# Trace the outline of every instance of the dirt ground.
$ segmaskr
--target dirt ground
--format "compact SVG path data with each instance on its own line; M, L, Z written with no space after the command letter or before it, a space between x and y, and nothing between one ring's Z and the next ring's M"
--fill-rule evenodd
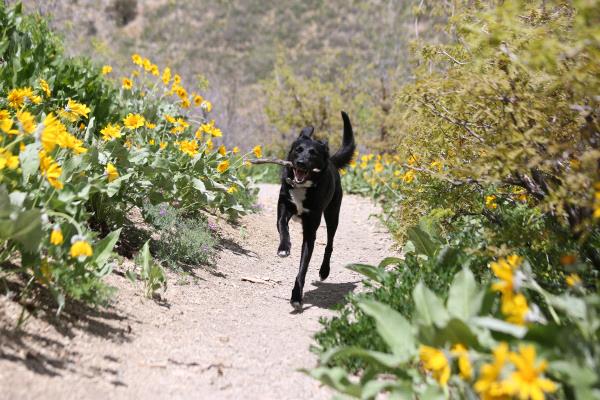
M108 308L93 311L70 308L58 320L50 313L43 312L28 321L21 333L11 330L19 311L16 305L3 295L0 300L0 399L304 399L330 398L333 393L297 369L315 367L317 359L309 350L320 317L333 315L331 307L342 301L345 294L359 288L361 276L342 267L351 262L375 263L393 253L391 238L373 215L377 210L367 199L348 195L343 200L341 221L335 241L331 273L327 281L318 283L318 271L325 245L325 226L319 229L315 251L307 277L303 313L294 313L288 301L299 262L301 226L291 221L292 255L284 259L277 257L278 236L275 224L278 186L261 184L259 200L261 211L243 218L237 227L219 221L219 228L224 238L215 269L197 268L191 276L169 272L169 287L160 303L143 297L141 286L132 284L118 268L108 279L110 284L118 288L114 303Z

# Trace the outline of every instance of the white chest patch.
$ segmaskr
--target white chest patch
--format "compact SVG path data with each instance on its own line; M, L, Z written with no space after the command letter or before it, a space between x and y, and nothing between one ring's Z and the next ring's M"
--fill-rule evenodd
M308 188L312 186L312 181L308 181L297 185L289 191L291 199L297 209L297 216L301 216L304 213L308 213L310 210L304 207L303 203L306 196L307 187Z

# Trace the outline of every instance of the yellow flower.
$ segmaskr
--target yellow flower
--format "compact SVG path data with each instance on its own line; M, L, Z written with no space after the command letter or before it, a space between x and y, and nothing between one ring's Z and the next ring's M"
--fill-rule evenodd
M159 76L160 74L160 73L159 69L157 65L153 64L150 69L150 73L155 76Z
M410 183L413 182L415 173L414 172L413 170L408 170L410 171L405 172L401 179L402 179L402 181L406 183Z
M239 147L235 146L234 148L233 146L232 153L234 154L238 154L240 150Z
M524 400L530 399L535 400L543 400L545 397L545 393L553 393L558 389L557 385L552 381L542 376L547 367L547 362L542 359L536 367L536 349L531 345L520 345L518 353L510 353L509 358L516 367L516 371L511 374L506 381L505 386L508 394L519 397L519 399Z
M432 373L432 375L442 386L446 385L449 379L451 371L449 363L443 351L437 349L432 347L421 345L419 351L419 356L423 366L423 368Z
M150 72L152 69L152 64L150 60L148 58L144 58L142 62L142 65L144 69L146 72Z
M169 67L166 67L164 70L161 78L164 84L164 85L168 85L169 82L171 78L171 71Z
M254 147L253 150L252 150L255 156L255 157L259 158L262 157L262 149L260 145L258 145Z
M181 81L181 77L177 74L175 74L173 78L175 84L178 85L179 85Z
M10 106L16 109L20 109L28 102L35 104L41 103L41 98L35 95L31 87L24 87L11 90L8 94L7 99Z
M108 163L106 169L107 177L109 182L111 182L119 177L119 174L116 168L112 163Z
M458 357L458 364L460 376L465 380L470 380L472 377L472 366L468 354L468 352L464 345L460 344L455 344L451 350L452 354Z
M413 165L417 163L418 161L418 157L414 155L411 155L408 160L408 164L411 165Z
M62 169L50 156L49 157L43 149L39 154L40 158L40 170L43 177L44 175L50 184L50 185L57 189L62 189L63 185L59 178L62 173Z
M110 123L100 131L102 135L103 140L108 141L116 138L120 138L121 136L121 126L118 124L112 124Z
M19 158L17 155L13 155L10 151L2 147L0 147L0 170L4 170L2 169L7 168L14 170L19 167Z
M228 188L227 191L230 194L232 194L238 191L237 187L236 186L232 186Z
M146 121L145 125L147 129L152 129L156 128L157 125L148 121Z
M101 70L102 75L106 75L111 73L113 69L112 66L108 65L104 65Z
M145 122L145 118L142 115L129 113L124 119L123 122L124 126L128 129L133 130L144 126Z
M200 106L204 100L202 96L197 94L194 94L193 97L193 101L195 106Z
M225 161L220 162L217 167L217 171L220 173L222 173L226 172L229 168L229 161L227 160L223 160Z
M479 378L474 386L475 391L480 394L483 400L502 400L507 399L507 391L505 383L501 380L502 376L502 371L508 357L508 345L503 342L497 348L493 350L494 359L493 363L489 363L482 365L479 374Z
M167 147L168 143L166 142L161 142L160 141L159 146L161 150Z
M91 245L83 238L78 236L76 240L72 244L70 250L70 255L72 258L76 258L80 261L83 261L84 259L93 255L93 251Z
M18 111L16 114L17 119L19 122L20 127L23 132L27 134L32 134L36 129L35 119L33 115L27 111Z
M212 108L212 103L210 101L206 100L205 100L201 103L200 107L206 111L209 112L211 112Z
M440 161L434 160L430 165L432 169L437 169L438 172L441 172L442 168L442 165Z
M580 276L579 275L575 273L570 273L566 278L566 282L569 287L573 287L581 284L582 280Z
M180 99L187 99L188 95L186 90L184 87L177 85L174 87L175 92Z
M206 142L206 148L207 152L212 151L214 147L214 145L211 139L208 139Z
M488 209L496 209L498 205L497 204L495 201L496 200L496 196L494 195L489 195L485 197L485 204Z
M182 99L181 104L182 108L189 108L191 106L191 102L190 102L189 98L185 97L187 98Z
M155 140L154 139L150 139L148 143L151 145L155 145Z
M127 90L131 90L133 87L133 82L129 78L123 77L122 80L122 88Z
M57 246L62 244L64 241L63 235L59 225L55 225L52 230L50 237L50 243Z
M506 316L506 320L511 323L518 325L524 325L526 322L526 318L529 311L529 307L526 299L524 295L520 293L516 294L503 294L502 299L501 309L502 313Z
M182 141L179 143L179 147L180 151L186 154L191 157L193 157L198 154L198 145L197 141L193 140L189 140L191 141Z
M349 162L349 166L352 168L355 168L357 164L355 159L353 159Z
M491 288L493 291L497 291L507 295L511 294L515 289L514 274L521 264L523 260L523 258L517 255L511 255L506 258L502 258L497 261L490 264L490 267L494 273L501 281L492 284Z
M40 79L39 82L40 87L43 92L45 93L46 97L50 97L51 95L51 91L48 83L44 79Z
M378 161L375 163L374 170L376 173L380 173L383 172L384 168L384 165L379 161Z
M347 173L346 169L343 168L339 170L341 176L343 176L347 174Z
M73 99L68 99L68 103L66 107L58 112L59 116L73 122L77 121L81 117L87 118L88 114L91 110L85 105L72 100Z
M44 119L42 123L41 141L43 149L47 152L51 152L63 137L68 134L66 128L61 121L56 118L51 112Z
M139 54L135 53L130 57L132 58L132 62L137 65L140 66L144 63L143 62L142 58Z
M224 145L220 145L218 149L218 153L223 156L227 155L226 154L226 147Z

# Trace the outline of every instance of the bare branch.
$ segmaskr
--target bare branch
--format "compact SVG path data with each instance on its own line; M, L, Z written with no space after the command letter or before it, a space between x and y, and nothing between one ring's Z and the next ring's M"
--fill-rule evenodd
M469 184L473 184L478 186L482 186L478 180L472 178L468 178L463 180L455 179L443 174L438 173L432 170L428 169L424 167L418 167L414 166L404 163L402 166L409 169L420 172L426 173L431 176L445 181L455 186L460 186Z
M293 165L291 161L284 160L278 159L269 159L263 158L261 159L254 159L248 160L253 164L274 164L283 166L288 167L292 167ZM317 168L315 168L311 171L316 173L321 172L321 170Z
M456 120L448 115L444 114L437 109L432 105L422 100L418 101L425 106L431 113L453 124L459 126L463 128L471 135L483 143L484 141L483 137L482 137L471 129L469 126L470 123L467 121Z
M445 55L455 63L459 65L465 65L469 63L465 62L462 62L458 60L452 56L444 50L440 50L439 52L438 50L438 54Z

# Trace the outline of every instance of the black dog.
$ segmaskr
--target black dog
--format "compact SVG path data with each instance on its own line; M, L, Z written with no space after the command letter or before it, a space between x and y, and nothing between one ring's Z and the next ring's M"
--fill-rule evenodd
M333 248L333 240L337 229L342 198L342 190L339 171L351 161L356 147L350 120L346 113L342 112L344 127L342 147L331 157L327 142L313 139L314 127L305 127L292 145L288 158L293 167L286 167L282 174L282 181L278 204L278 216L277 225L280 236L278 255L284 258L290 254L291 245L288 225L290 218L301 221L303 230L303 240L300 265L291 297L291 304L297 310L301 309L305 278L313 250L317 231L323 214L327 225L327 243L323 260L319 273L321 280L326 280L330 271L330 260Z

